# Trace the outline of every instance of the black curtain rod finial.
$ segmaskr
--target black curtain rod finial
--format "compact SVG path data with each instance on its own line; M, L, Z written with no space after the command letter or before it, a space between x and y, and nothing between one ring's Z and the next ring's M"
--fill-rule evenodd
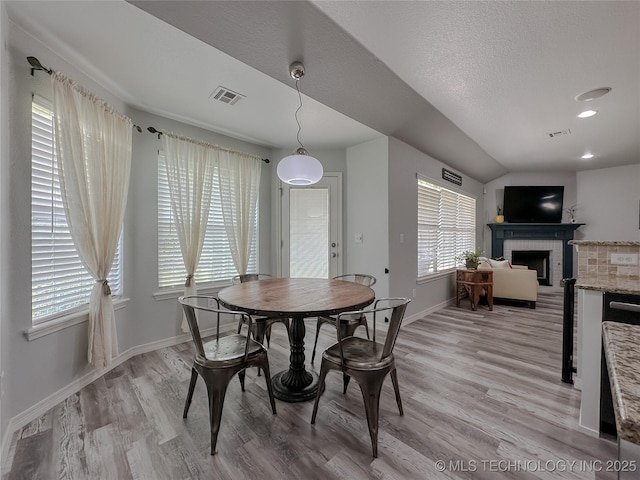
M139 132L137 133L142 133L142 128L140 126L133 124L133 128Z
M27 60L31 66L31 75L33 76L35 70L40 70L44 71L50 75L52 74L52 70L44 67L37 58L32 56L27 56Z
M162 134L162 132L158 130L153 127L148 127L147 130L151 133L156 134L158 135L158 139L160 139L160 137Z

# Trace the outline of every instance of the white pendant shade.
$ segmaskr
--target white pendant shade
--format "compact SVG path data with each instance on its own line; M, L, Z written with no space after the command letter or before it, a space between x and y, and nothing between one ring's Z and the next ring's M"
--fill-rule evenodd
M278 177L285 183L293 185L310 185L318 182L323 177L323 168L321 163L315 158L307 154L301 154L299 148L295 153L284 158L278 163L277 170Z

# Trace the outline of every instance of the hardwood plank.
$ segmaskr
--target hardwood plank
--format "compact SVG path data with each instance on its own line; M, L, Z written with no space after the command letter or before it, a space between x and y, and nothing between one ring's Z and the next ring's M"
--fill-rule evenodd
M580 392L560 382L562 291L541 291L536 309L496 304L494 310L447 307L403 326L399 335L395 354L405 415L399 416L390 379L384 383L380 404L379 458L373 460L361 393L354 381L343 396L341 376L334 372L328 375L315 426L310 424L313 402L291 403L277 402L277 416L271 413L263 377L251 368L246 375L246 392L242 392L236 378L231 381L225 401L217 455L211 457L207 395L202 379L197 383L188 419L181 418L189 382L193 348L190 342L132 358L13 435L2 478L9 479L192 479L379 479L614 479L614 473L580 470L555 472L515 470L515 462L586 462L605 462L616 457L616 443L593 436L578 428ZM285 328L273 326L269 359L272 374L289 367L290 352ZM335 330L324 325L317 344L320 351L335 342ZM308 359L315 335L315 319L308 319L305 347ZM494 470L498 461L512 462L512 469ZM435 461L445 460L445 471L438 471ZM320 361L308 368L318 371ZM475 461L475 472L468 468Z

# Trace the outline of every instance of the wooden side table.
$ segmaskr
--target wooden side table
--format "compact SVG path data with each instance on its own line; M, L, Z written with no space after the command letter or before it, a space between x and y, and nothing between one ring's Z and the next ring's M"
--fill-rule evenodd
M467 292L471 302L472 311L477 311L478 300L481 295L486 295L490 311L493 311L493 270L458 269L456 272L456 306L459 307L462 294L465 290Z

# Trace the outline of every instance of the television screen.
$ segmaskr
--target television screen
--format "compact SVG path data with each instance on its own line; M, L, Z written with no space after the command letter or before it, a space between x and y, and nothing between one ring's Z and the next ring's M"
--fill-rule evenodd
M504 205L503 203L505 221L512 223L560 223L562 218L564 186L505 186L504 193Z

